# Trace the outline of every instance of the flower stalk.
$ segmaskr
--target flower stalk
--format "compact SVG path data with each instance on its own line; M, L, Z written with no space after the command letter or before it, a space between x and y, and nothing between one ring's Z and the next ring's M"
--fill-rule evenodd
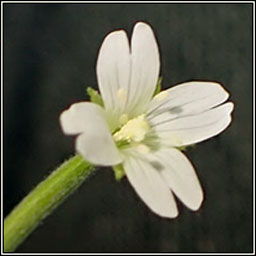
M63 163L63 164L54 171L22 200L6 218L4 222L4 252L11 252L15 250L29 235L39 224L43 219L47 216L80 186L83 182L95 169L90 163L86 162L81 155L76 155Z

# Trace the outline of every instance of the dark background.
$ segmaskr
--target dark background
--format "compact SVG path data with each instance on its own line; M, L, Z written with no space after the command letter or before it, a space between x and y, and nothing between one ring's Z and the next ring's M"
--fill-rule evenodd
M231 99L235 104L232 124L225 132L215 138L200 144L188 150L187 154L195 166L205 193L205 200L199 212L191 212L179 202L180 216L174 220L163 219L153 214L137 196L126 179L116 183L111 169L101 169L87 181L62 205L18 248L17 252L252 252L252 63L253 59L252 46L252 4L4 4L4 215L8 214L13 207L39 182L64 160L74 153L74 138L65 136L60 129L59 120L60 113L71 104L80 100L87 100L86 86L97 88L95 65L98 51L104 37L111 31L123 28L130 34L133 26L137 21L145 21L151 24L156 34L161 52L161 70L164 88L189 80L211 80L221 82L231 95Z

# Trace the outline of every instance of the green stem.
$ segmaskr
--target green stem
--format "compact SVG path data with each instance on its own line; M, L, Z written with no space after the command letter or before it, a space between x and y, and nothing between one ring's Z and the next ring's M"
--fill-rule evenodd
M49 214L74 191L79 187L82 183L95 169L92 165L85 161L80 155L76 155L65 162L53 172L23 199L6 218L4 222L4 252L11 252L15 250L37 226Z

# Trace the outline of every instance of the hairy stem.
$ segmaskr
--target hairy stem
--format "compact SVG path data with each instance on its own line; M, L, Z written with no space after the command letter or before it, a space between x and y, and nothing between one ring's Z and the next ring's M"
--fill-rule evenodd
M22 200L4 220L4 252L11 252L15 250L28 236L38 225L44 218L48 215L70 195L74 191L79 187L82 183L95 169L92 165L85 161L80 155L76 155L65 162L54 171Z

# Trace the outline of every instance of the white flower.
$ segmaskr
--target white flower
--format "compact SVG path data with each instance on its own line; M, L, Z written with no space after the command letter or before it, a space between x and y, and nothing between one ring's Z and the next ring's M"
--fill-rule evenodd
M233 107L233 103L229 102L224 104L229 95L220 84L213 82L187 82L173 87L153 96L159 76L160 60L158 48L153 32L149 25L140 22L135 25L131 40L131 49L126 33L122 30L113 32L106 36L100 49L97 64L97 75L99 87L104 103L104 108L91 102L81 102L73 104L70 108L62 113L60 117L61 126L65 134L77 135L75 149L87 160L96 165L108 166L123 165L127 178L137 193L152 211L163 217L175 218L178 214L173 192L190 210L198 210L203 200L203 192L193 166L182 152L178 148L203 141L220 133L230 124Z

